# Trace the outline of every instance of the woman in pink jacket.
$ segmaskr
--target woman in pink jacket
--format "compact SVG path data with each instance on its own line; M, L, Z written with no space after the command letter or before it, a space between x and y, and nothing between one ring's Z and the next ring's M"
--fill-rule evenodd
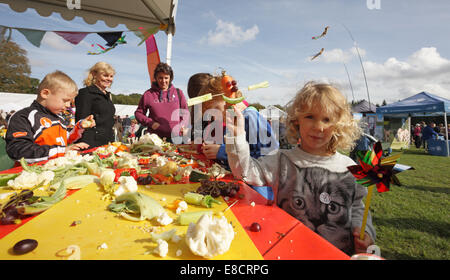
M187 110L187 105L186 100L182 91L172 85L173 77L173 70L167 63L159 63L156 67L154 73L155 82L152 83L152 87L144 93L140 100L137 110L135 112L135 117L140 124L147 128L147 133L154 133L163 138L165 137L167 141L172 142L172 137L177 136L181 136L183 132L189 123L189 113Z
M420 147L422 143L422 128L420 124L418 122L415 126L413 133L414 137L414 140L416 148L420 148Z

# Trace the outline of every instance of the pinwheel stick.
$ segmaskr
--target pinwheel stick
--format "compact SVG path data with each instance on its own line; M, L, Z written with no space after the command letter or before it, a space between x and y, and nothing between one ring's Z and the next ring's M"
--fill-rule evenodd
M364 240L365 230L366 224L370 206L371 198L375 184L368 186L368 193L366 197L365 208L361 229L360 236L360 240Z

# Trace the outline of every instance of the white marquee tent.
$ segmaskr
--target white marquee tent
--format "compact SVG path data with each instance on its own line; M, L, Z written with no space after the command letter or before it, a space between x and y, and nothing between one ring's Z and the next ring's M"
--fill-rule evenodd
M36 99L36 94L30 94L12 93L8 93L0 92L0 110L2 110L5 112L9 112L13 110L17 111L23 108L30 106L32 102Z
M124 24L129 30L135 30L141 27L148 28L159 26L162 24L168 26L165 31L168 35L166 64L167 62L170 66L172 49L172 37L175 32L175 18L178 4L178 0L75 0L0 0L0 3L7 3L11 9L17 12L23 12L30 8L35 9L41 16L47 17L54 13L59 13L63 19L70 21L77 17L82 17L87 24L94 24L99 20L104 21L107 26L115 27L119 24ZM34 28L30 25L29 28Z
M273 105L270 105L265 108L260 110L259 113L263 116L268 120L284 118L286 118L287 114L286 112Z

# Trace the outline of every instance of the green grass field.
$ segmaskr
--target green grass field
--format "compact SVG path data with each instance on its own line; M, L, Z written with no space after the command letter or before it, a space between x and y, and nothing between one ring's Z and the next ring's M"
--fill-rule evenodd
M417 149L415 147L404 151L398 163L413 166L416 170L407 170L397 175L403 186L391 185L390 191L382 193L374 191L370 208L377 234L376 244L380 247L382 257L392 260L450 260L450 158L446 157L429 155L422 149ZM400 152L394 150L392 154Z

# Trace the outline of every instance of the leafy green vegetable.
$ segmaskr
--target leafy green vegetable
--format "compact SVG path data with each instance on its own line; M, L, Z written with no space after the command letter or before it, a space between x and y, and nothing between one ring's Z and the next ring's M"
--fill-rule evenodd
M101 173L101 169L97 163L93 162L87 162L85 161L81 164L86 168L87 168L88 173L92 175L100 175Z
M28 172L41 173L44 171L43 167L39 165L28 165L25 159L23 158L21 158L20 161L19 161L23 169L24 170Z
M144 194L137 192L127 192L117 197L115 201L108 206L108 209L113 212L121 214L125 218L134 221L141 221L146 219L150 220L161 214L164 210L162 206L158 202L152 198ZM130 216L128 213L139 215L139 217L137 218Z
M42 196L38 197L37 202L35 202L29 205L20 206L16 207L18 212L23 215L28 215L40 213L48 209L53 205L60 201L65 197L66 193L66 189L64 181L63 181L57 190L50 196Z

